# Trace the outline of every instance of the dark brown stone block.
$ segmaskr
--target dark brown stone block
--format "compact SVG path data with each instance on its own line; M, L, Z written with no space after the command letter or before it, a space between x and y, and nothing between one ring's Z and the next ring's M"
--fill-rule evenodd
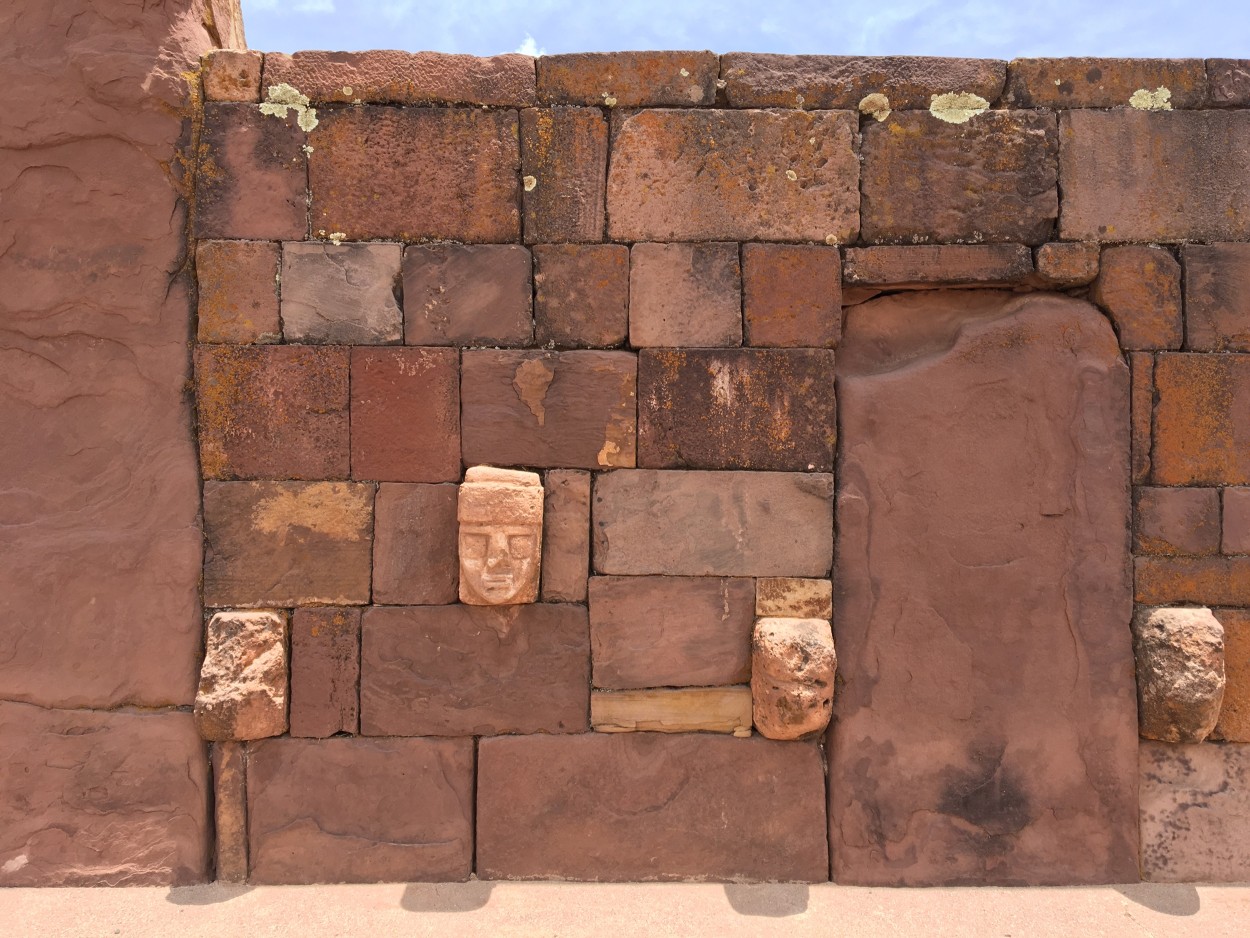
M772 245L749 243L742 246L743 309L746 344L750 346L824 348L836 347L841 331L841 259L836 247L810 245Z
M1153 464L1154 482L1165 485L1242 485L1250 483L1250 420L1245 419L1250 412L1250 355L1172 354L1157 355L1154 370L1155 395Z
M1154 372L1154 355L1143 352L1130 352L1127 356L1131 371L1131 450L1132 482L1137 485L1145 482L1150 478L1153 425L1154 390L1153 376Z
M204 56L201 75L205 100L259 103L261 96L262 53L256 51L235 49L213 49Z
M1224 663L1226 682L1220 716L1211 738L1230 742L1250 743L1250 609L1216 609L1215 614L1224 630Z
M737 346L742 342L741 281L738 246L732 243L678 244L641 243L632 246L630 260L629 317L630 343L636 347L667 346Z
M457 601L459 572L458 555L457 486L453 484L430 485L424 484L381 483L378 489L375 508L373 572L373 598L376 603L402 605L438 605Z
M983 245L922 245L888 246L847 249L843 275L848 284L897 287L929 284L1002 285L1025 281L1033 272L1032 254L1028 246L1009 244Z
M1100 247L1096 242L1055 242L1040 246L1036 253L1036 269L1040 279L1046 284L1062 287L1077 286L1087 284L1094 280L1099 273Z
M1224 244L1198 245L1188 244L1181 249L1185 272L1185 348L1197 351L1231 351L1250 352L1250 244Z
M404 305L404 343L422 346L530 345L533 335L532 292L532 262L529 250L515 245L443 245L411 246L405 250L403 265Z
M1013 60L1009 65L1004 99L1008 106L1024 108L1103 108L1128 107L1135 92L1143 89L1151 92L1164 87L1170 94L1168 102L1173 109L1202 107L1206 100L1207 80L1205 65L1203 59L1122 58L1072 57L1068 58L1025 58Z
M520 138L523 187L524 232L526 242L595 242L603 239L608 148L608 124L599 108L528 108L520 113Z
M48 709L26 704L0 700L0 739L5 740L5 770L0 776L0 886L187 885L207 881L210 870L210 836L207 753L189 713L102 712Z
M829 737L830 832L834 880L845 884L1043 884L1133 881L1137 877L1136 688L1129 622L1132 601L1127 529L1129 518L1129 377L1108 321L1090 304L1061 296L980 290L898 294L852 307L838 354L839 421L843 460L839 468L834 620L839 682Z
M885 94L891 108L898 110L927 109L934 95L967 91L994 103L1002 92L1007 65L1001 60L915 56L858 56L790 55L738 52L722 55L721 72L729 102L734 107L797 107L821 109L858 109L861 100L870 94Z
M293 884L359 882L465 881L472 874L474 749L472 740L335 738L326 740L280 739L252 745L249 750L248 802L252 884Z
M585 608L573 605L543 603L493 607L477 606L372 607L365 612L362 632L361 731L367 735L423 735L462 736L507 733L575 733L588 731L589 683L589 632Z
M461 403L464 464L597 469L634 466L636 447L636 358L632 353L585 351L557 352L480 350L463 353Z
M592 510L593 564L597 573L628 575L658 574L678 576L826 576L831 565L833 546L832 499L834 478L829 474L762 472L718 472L637 470L602 474L595 481Z
M1211 606L1250 606L1250 557L1243 556L1171 557L1156 557L1146 556L1135 559L1135 600L1144 605L1191 604Z
M1015 242L1038 245L1050 237L1058 211L1056 122L1053 114L1020 111L987 111L961 124L946 123L925 112L894 113L884 122L871 121L863 129L862 238L871 243L897 243L924 240L943 242Z
M611 347L625 343L628 330L630 248L625 245L586 245L553 244L534 246L535 274L535 343L541 345L552 343L558 347Z
M828 874L823 805L824 783L820 751L817 745L697 734L628 733L555 737L533 736L482 740L478 786L477 871L483 879L642 880L825 881Z
M595 576L589 582L593 686L613 690L670 686L705 686L743 684L750 680L750 646L755 617L755 585L751 579L656 576L631 577Z
M1176 488L1142 487L1135 491L1136 520L1134 546L1134 553L1172 555L1206 555L1218 553L1220 549L1220 493L1216 488Z
M373 486L359 483L249 482L205 482L204 487L204 531L206 540L203 590L205 604L213 607L278 608L309 604L361 605L369 601L370 566L373 520Z
M199 346L195 352L200 458L205 479L292 479L315 480L346 478L349 469L348 356L347 349L288 346Z
M362 345L398 344L403 338L403 315L399 301L402 248L399 244L327 244L319 242L291 242L283 246L281 289L281 312L283 337L287 342Z
M425 348L380 349L354 348L351 353L352 392L351 463L353 477L386 481L411 482L458 481L460 476L459 401L459 354L455 349Z
M639 466L646 468L736 469L831 472L833 468L837 428L833 381L834 352L821 349L642 349L638 364L638 428Z
M1162 113L1128 109L1112 111L1074 110L1060 115L1060 180L1064 194L1060 222L1060 237L1071 240L1176 242L1190 240L1227 241L1250 239L1250 113L1242 111L1193 111Z
M311 225L314 232L341 233L346 240L388 239L410 241L443 239L472 242L504 242L520 240L518 122L515 111L499 110L362 106L322 112L307 173L312 191Z
M642 51L636 52L585 53L546 55L538 59L538 97L542 104L571 104L613 107L687 107L711 104L715 100L718 58L713 52L683 51Z
M305 134L297 127L294 115L283 118L261 114L256 105L241 103L212 103L205 105L200 144L193 229L197 238L230 238L264 240L296 240L305 237L308 228L307 177L304 152Z
M856 156L857 122L852 113L831 111L648 110L623 118L613 140L607 192L609 238L619 241L811 241L839 244L854 240L859 228L859 163Z
M545 497L544 501L541 598L545 602L582 602L586 601L590 546L590 505L591 485L589 472L578 470L549 470L544 479Z
M218 882L233 883L246 883L248 868L246 800L246 748L244 743L235 741L214 742L211 747L211 765L214 793L213 804L216 847L215 854L215 878Z
M1183 324L1181 306L1181 267L1167 249L1137 245L1108 247L1103 251L1099 274L1091 287L1090 298L1108 312L1117 329L1121 347L1128 350L1180 349L1183 337Z
M1250 59L1208 59L1206 63L1210 92L1210 104L1219 107L1242 107L1250 105Z
M199 241L195 251L198 288L198 342L228 344L275 343L282 337L279 316L278 281L279 245L273 242L253 241Z
M357 731L360 629L361 612L359 608L306 607L295 610L291 621L290 735L298 737L327 737L339 732L353 734Z

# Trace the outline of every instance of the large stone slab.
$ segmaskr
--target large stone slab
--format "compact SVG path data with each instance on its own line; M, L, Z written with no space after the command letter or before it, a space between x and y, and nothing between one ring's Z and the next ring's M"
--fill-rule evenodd
M479 748L477 873L483 879L560 879L590 881L699 879L703 880L822 881L827 878L821 754L817 745L694 734L627 733L568 736L502 737L482 740Z
M209 874L210 841L207 752L189 713L94 712L83 710L50 710L31 705L0 701L0 740L4 741L4 767L0 775L0 886L183 885L205 881Z
M1136 769L1137 734L1128 543L1129 377L1108 321L1085 302L1043 293L1019 298L996 290L890 296L852 308L839 354L839 405L844 460L840 470L834 626L840 677L830 734L830 829L834 881L858 884L1022 884L1120 882L1137 880Z

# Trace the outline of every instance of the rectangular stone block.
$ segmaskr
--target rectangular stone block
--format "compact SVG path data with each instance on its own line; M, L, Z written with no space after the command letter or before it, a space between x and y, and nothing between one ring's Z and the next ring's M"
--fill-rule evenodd
M590 579L589 600L594 687L614 690L675 686L744 684L749 680L751 631L754 623L755 587L751 579L660 576L597 576Z
M629 338L634 347L670 346L736 346L742 343L742 314L741 281L738 246L731 243L686 244L661 244L643 243L633 245L630 255L629 294Z
M203 56L201 76L205 101L229 101L259 103L261 90L262 54L256 50L212 49Z
M1229 742L1250 743L1250 609L1216 609L1214 614L1224 629L1224 664L1226 684L1219 718L1211 738Z
M456 349L432 348L357 349L351 350L352 401L351 406L351 466L353 478L387 481L428 483L460 480L459 387L459 354Z
M545 55L538 59L538 98L542 104L572 104L611 107L688 107L712 104L715 99L719 59L714 53L705 51L638 51L632 52L584 53Z
M1131 352L1127 354L1131 372L1131 475L1133 484L1145 483L1150 478L1153 425L1154 391L1153 375L1154 371L1154 355L1144 352Z
M1250 746L1208 743L1179 745L1142 741L1140 750L1141 778L1142 878L1150 882L1243 882L1250 878L1250 853L1245 848L1250 839Z
M207 607L280 608L306 604L357 605L369 602L374 487L362 483L246 482L209 482L204 483L205 553L203 591Z
M894 112L883 122L871 121L863 128L862 238L869 243L962 242L1014 242L1032 245L1048 240L1058 213L1057 164L1058 143L1055 115L1028 111L985 111L959 124L946 122L926 112Z
M205 882L209 878L211 846L207 752L188 712L147 713L49 709L22 703L0 700L0 739L4 739L5 769L0 775L0 887L134 885L179 886Z
M1024 108L1120 108L1129 106L1135 93L1141 90L1152 92L1164 87L1168 92L1167 103L1174 109L1202 107L1206 100L1207 78L1204 60L1196 59L1070 57L1066 58L1015 58L1008 67L1005 101L1009 106Z
M204 656L193 714L200 737L210 741L250 740L285 734L288 726L288 631L287 616L285 610L231 611L213 613L205 627Z
M1100 263L1100 246L1095 242L1054 242L1040 246L1036 252L1036 268L1039 279L1045 284L1063 287L1083 285L1091 282L1098 276Z
M1206 59L1209 88L1209 100L1212 105L1218 107L1234 107L1250 105L1250 59Z
M524 109L520 115L520 137L523 190L524 233L526 242L595 242L603 239L605 218L605 194L608 154L608 124L599 108L547 107Z
M441 244L408 247L404 252L403 271L404 309L404 342L411 346L526 346L533 340L532 285L532 262L529 250L518 245L471 245Z
M1184 488L1140 487L1135 490L1136 521L1133 551L1138 554L1181 555L1211 555L1220 551L1220 494L1217 488Z
M364 613L362 638L361 732L370 736L468 736L507 733L576 733L588 730L589 662L589 630L585 608L573 605L541 603L509 606L474 606L372 607Z
M1198 351L1229 351L1250 352L1250 244L1230 244L1201 245L1187 244L1182 247L1185 301L1185 349Z
M1250 238L1250 113L1243 111L1216 111L1152 112L1126 109L1109 111L1077 110L1060 114L1060 182L1064 191L1059 234L1065 240L1168 242L1187 241L1235 241Z
M459 577L457 502L458 485L453 484L424 484L380 483L375 506L373 570L373 599L375 603L397 605L441 605L457 602Z
M986 245L925 245L883 246L847 249L843 275L846 282L854 285L903 287L930 284L1004 285L1025 281L1033 272L1032 256L1028 245L990 244Z
M279 884L465 881L472 874L474 741L467 739L386 739L338 738L319 740L285 738L251 745L249 752L248 779L249 840L252 884Z
M573 351L563 352L472 350L463 352L461 383L462 458L465 464L597 469L636 465L636 356L627 352Z
M723 472L638 470L613 472L599 476L595 482L592 517L594 567L597 573L627 575L661 574L675 576L827 576L832 561L833 539L832 504L833 476L825 473Z
M348 406L349 360L347 349L286 346L199 346L194 353L200 463L205 479L285 479L308 480L342 479L348 476L350 447Z
M323 738L339 733L356 734L358 726L358 687L360 668L359 650L360 644L361 609L349 607L305 607L294 610L291 623L290 676L290 736Z
M1121 347L1127 350L1180 349L1184 332L1181 301L1181 266L1167 249L1151 246L1125 245L1103 249L1099 273L1090 290L1090 298L1109 314L1116 328Z
M1165 485L1242 485L1250 483L1250 405L1250 354L1209 354L1158 354L1154 370L1155 395L1152 466L1154 482Z
M709 735L633 734L495 738L483 740L479 748L477 870L482 879L561 879L585 881L675 880L778 881L826 881L829 872L824 834L823 771L819 746Z
M841 244L855 239L859 226L859 164L856 153L857 121L853 113L836 111L700 110L646 110L622 119L613 139L607 193L609 238L618 241L810 241Z
M1159 557L1143 556L1135 559L1135 600L1141 605L1194 604L1208 606L1250 606L1250 556L1213 557Z
M224 741L211 744L211 766L214 795L213 801L215 840L215 881L238 884L247 882L248 867L246 799L246 743L232 741Z
M282 254L281 300L282 334L286 342L356 345L398 344L403 338L403 314L399 301L402 245L384 243L330 244L314 242L286 242Z
M1250 487L1234 487L1224 489L1222 495L1223 509L1222 552L1226 554L1250 554Z
M520 239L518 129L516 111L457 108L394 108L363 106L322 112L307 172L312 193L311 224L313 232L338 233L346 240L449 240L469 242L508 242Z
M590 504L591 484L589 472L578 470L550 470L545 474L542 560L541 565L541 598L543 602L585 602L587 595L590 546Z
M778 617L831 619L833 615L831 580L788 577L760 578L756 583L756 600L755 613L757 617Z
M743 314L746 344L751 346L836 348L841 332L841 259L837 249L829 246L803 245L778 245L749 243L742 245Z
M665 733L708 732L730 734L742 738L750 737L752 722L752 695L748 686L732 687L692 687L613 691L596 691L591 694L591 721L595 732L608 733L656 732Z
M198 342L231 344L276 343L281 337L278 296L278 274L279 248L276 243L264 241L219 241L205 240L198 243L195 251L198 292Z
M557 347L610 347L624 344L628 333L630 249L627 245L591 245L549 244L534 246L535 342L540 345L552 344Z

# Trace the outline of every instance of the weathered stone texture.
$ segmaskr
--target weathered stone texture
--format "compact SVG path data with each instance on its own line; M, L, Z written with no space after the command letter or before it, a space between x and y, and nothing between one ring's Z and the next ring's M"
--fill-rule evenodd
M1098 276L1100 263L1100 246L1095 242L1056 242L1043 245L1036 251L1036 268L1039 278L1046 284L1062 287L1077 286L1092 282Z
M281 309L283 337L287 342L359 345L395 344L403 339L403 315L398 298L402 247L397 244L327 244L316 242L292 242L284 245L282 254Z
M636 52L586 53L547 55L538 58L538 97L543 104L571 104L613 107L687 107L712 104L715 98L719 59L714 53L705 51L640 51Z
M1223 490L1222 498L1223 504L1222 551L1226 554L1250 554L1250 487L1232 487Z
M290 658L290 735L300 737L327 737L339 732L354 734L358 726L358 694L361 609L349 607L307 607L294 610L291 623Z
M1136 518L1134 552L1140 554L1185 555L1206 555L1218 553L1220 549L1220 493L1216 488L1179 488L1141 487L1135 491Z
M1223 701L1217 724L1211 738L1231 742L1250 743L1250 609L1216 609L1215 614L1224 630L1224 651L1225 687Z
M816 245L772 245L749 243L742 246L743 316L746 344L751 346L825 348L835 348L841 333L841 258L836 248Z
M493 607L481 606L372 607L365 612L362 631L361 732L367 735L424 735L463 736L508 733L576 733L588 730L589 633L585 608L573 605L544 603Z
M636 470L612 472L596 478L592 517L594 569L601 574L693 576L825 576L831 566L833 546L832 502L833 476L824 473L722 472Z
M934 283L1004 285L1024 281L1033 271L1031 250L1025 245L992 244L988 245L925 245L883 246L847 249L844 267L844 280L849 284L872 286L911 286Z
M206 881L211 870L207 754L189 713L94 712L86 710L59 710L0 700L0 738L5 741L5 769L0 775L0 886L186 885Z
M1072 57L1068 58L1025 58L1013 60L1009 65L1004 99L1008 106L1026 108L1103 108L1128 107L1135 92L1143 89L1152 92L1165 87L1170 94L1168 102L1173 109L1202 107L1206 100L1207 76L1203 59L1124 58Z
M1212 606L1250 606L1250 557L1145 557L1135 558L1135 601L1145 605L1182 603Z
M1146 482L1150 478L1153 425L1154 391L1154 356L1149 353L1131 353L1127 354L1131 372L1131 454L1132 480L1135 485Z
M441 245L411 246L405 250L403 265L404 309L404 341L409 345L428 346L529 345L533 336L532 295L532 261L528 249L512 245Z
M553 344L558 347L609 347L624 344L628 333L630 249L627 245L577 245L554 244L534 246L535 326L535 343L541 345Z
M730 243L678 244L641 243L633 246L630 255L629 294L629 339L633 347L734 346L742 343L742 319L741 276L738 245Z
M1149 882L1244 882L1250 879L1250 856L1245 848L1250 839L1250 747L1242 745L1191 744L1182 746L1147 741L1141 745L1141 819L1142 841L1141 877Z
M252 884L290 884L358 882L465 881L472 873L474 752L472 740L335 738L323 740L291 739L271 740L251 746L248 769L248 805Z
M480 350L464 352L461 373L462 456L465 464L601 469L636 465L636 358L632 353L588 351L538 352Z
M1152 461L1154 482L1166 485L1242 485L1250 483L1250 420L1244 419L1250 412L1250 355L1161 354L1155 359L1154 376L1156 399L1153 417L1154 443Z
M520 117L520 138L523 191L524 233L526 242L595 242L603 239L608 151L608 124L599 108L554 107L522 110Z
M1175 242L1189 240L1213 241L1250 239L1250 113L1243 111L1195 111L1155 113L1129 109L1112 111L1078 110L1065 112L1060 115L1060 181L1064 194L1060 223L1061 238L1075 240Z
M623 118L614 136L607 188L608 236L617 241L788 240L844 243L855 239L859 223L859 166L855 151L857 121L851 113L823 111L648 110Z
M591 481L589 472L578 470L551 470L546 473L544 483L544 506L541 572L541 597L544 602L585 602L587 595L590 546L590 511Z
M754 616L755 590L751 579L662 576L623 577L598 575L590 580L589 599L594 687L612 690L672 686L745 684L750 678L750 645Z
M1227 107L1250 106L1250 59L1208 59L1206 64L1209 84L1210 103L1215 106Z
M820 349L643 349L638 360L638 465L647 468L668 468L774 470L831 472L834 464L836 421L834 394L834 352Z
M195 253L198 290L198 341L202 343L277 343L281 337L278 295L279 246L274 242L254 241L205 241L198 242Z
M755 623L752 641L751 692L754 724L761 734L771 739L792 740L811 738L825 730L831 718L837 660L829 620L816 618L764 617Z
M1189 244L1182 248L1185 276L1185 348L1196 351L1231 351L1250 352L1250 244L1225 244L1197 245Z
M830 831L834 880L850 884L945 884L1124 882L1137 878L1135 682L1128 622L1132 611L1127 530L1129 382L1110 324L1088 303L1046 294L1023 296L984 290L890 296L851 308L839 353L839 408L844 458L839 477L835 616L839 682L830 734Z
M479 747L477 873L484 879L654 880L705 879L719 880L824 881L828 875L823 806L824 779L818 746L695 734L674 735L631 733L552 737L537 736L485 739Z
M206 740L249 740L281 735L287 730L288 667L286 613L270 611L217 612L206 625L205 654L194 710L197 729Z
M1203 741L1214 729L1220 712L1225 688L1223 627L1208 608L1141 608L1134 614L1133 626L1139 705L1140 732L1144 738L1172 742L1194 743Z
M1181 266L1167 249L1146 246L1128 245L1104 249L1102 253L1100 271L1091 288L1090 298L1110 314L1119 336L1121 347L1128 350L1177 349L1181 347L1184 333L1181 304Z
M262 54L256 51L241 49L216 49L207 53L202 60L202 84L205 101L259 102L261 95Z
M459 568L457 551L458 529L456 514L458 486L451 484L422 484L380 483L375 505L373 570L373 601L380 604L407 605L436 605L455 603L458 595Z
M472 242L504 242L520 240L518 122L515 111L435 108L397 108L362 106L321 112L307 171L312 193L311 224L313 232L340 233L346 240L390 239L408 241L443 239Z
M870 121L863 131L862 238L869 243L960 242L1016 242L1030 245L1043 243L1051 235L1058 212L1056 119L1053 114L1023 111L987 111L961 124L946 123L925 112L896 112L883 122Z
M247 849L246 792L246 744L234 741L222 741L211 745L211 770L213 782L213 815L215 838L215 880L226 883L246 883L248 866Z
M591 722L595 733L632 733L636 732L689 733L694 732L731 734L740 738L751 737L752 718L751 691L747 686L733 687L691 687L614 691L593 691L590 702Z
M783 617L831 619L833 614L832 595L832 581L825 579L810 579L790 577L769 577L756 580L756 615L762 617Z

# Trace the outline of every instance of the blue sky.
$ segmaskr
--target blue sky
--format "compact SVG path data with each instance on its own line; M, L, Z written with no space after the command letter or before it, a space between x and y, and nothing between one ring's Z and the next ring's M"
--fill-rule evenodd
M549 53L633 49L710 49L717 52L739 51L957 55L996 57L1074 55L1250 58L1250 0L831 0L459 0L242 0L249 47L264 51L395 49L461 52L484 55L513 51Z

